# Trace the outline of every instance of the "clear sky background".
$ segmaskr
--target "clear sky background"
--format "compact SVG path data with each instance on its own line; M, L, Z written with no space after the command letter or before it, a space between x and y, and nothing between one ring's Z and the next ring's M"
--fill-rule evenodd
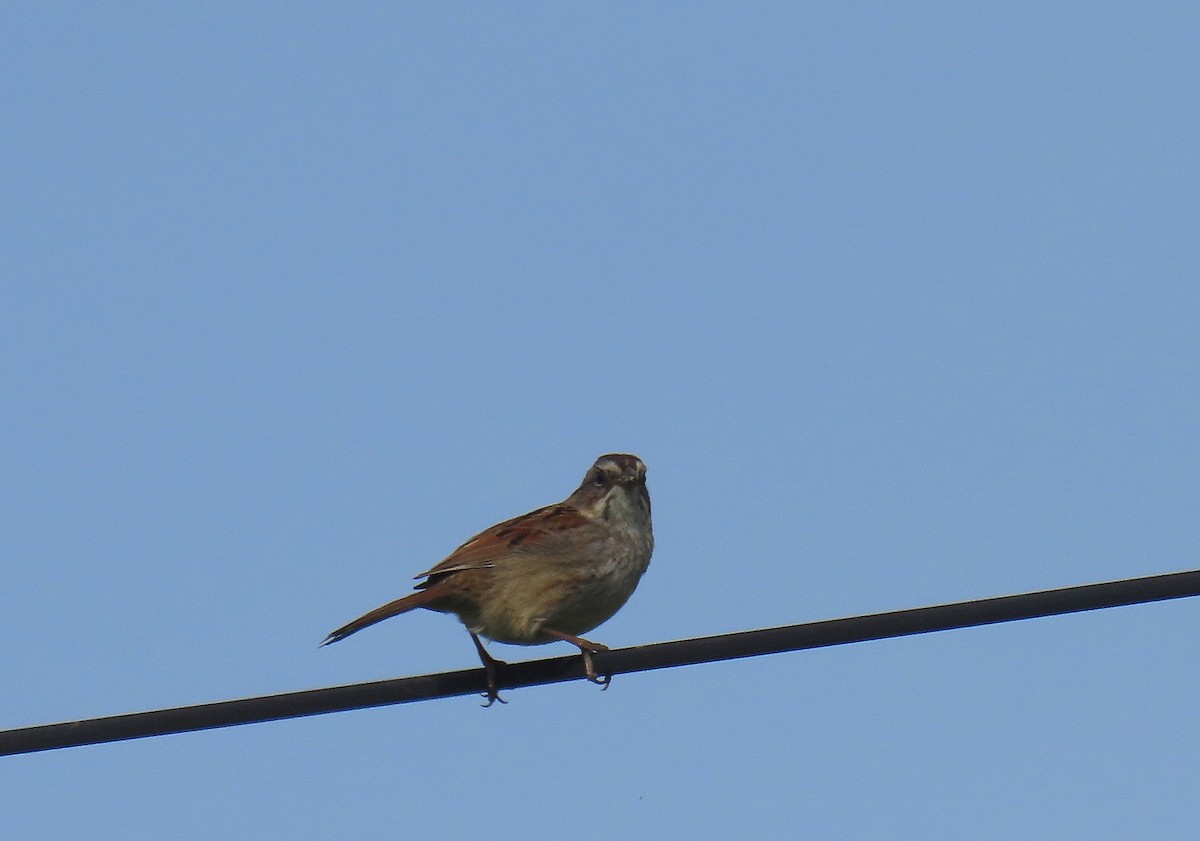
M0 14L0 386L1 728L477 666L470 640L454 619L425 612L395 619L327 649L316 647L327 631L410 588L412 579L481 527L566 496L600 452L632 451L647 461L659 548L628 606L590 637L622 646L1200 567L1200 13L1194 3L114 4L12 2ZM1193 838L1200 781L1200 601L1182 601L616 678L608 692L582 682L508 692L509 705L485 710L471 697L0 759L0 837L17 839L642 838ZM508 660L571 653L559 645L493 649Z

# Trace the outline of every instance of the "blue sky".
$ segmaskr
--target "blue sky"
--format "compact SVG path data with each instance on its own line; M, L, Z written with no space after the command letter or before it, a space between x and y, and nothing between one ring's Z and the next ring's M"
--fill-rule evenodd
M328 630L408 590L412 578L485 525L566 496L599 452L634 451L648 463L658 549L637 594L593 639L621 646L1200 567L1200 237L1200 68L1194 4L680 4L168 4L157 6L12 3L2 12L0 204L0 524L5 728L474 666L471 641L451 617L402 616L325 650L316 647ZM583 682L509 692L510 705L483 710L466 698L1 759L0 836L18 838L575 837L1185 838L1193 831L1200 737L1200 603L1183 601L617 678L607 693ZM559 645L494 650L509 659L570 653Z

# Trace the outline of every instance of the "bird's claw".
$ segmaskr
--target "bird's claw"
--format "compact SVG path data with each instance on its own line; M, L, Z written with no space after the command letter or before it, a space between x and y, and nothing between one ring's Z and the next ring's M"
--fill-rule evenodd
M497 660L489 656L488 660L484 661L486 680L487 686L486 691L483 695L488 701L480 706L486 708L491 706L496 702L503 704L509 703L499 695L498 684L496 677L496 667L506 665L503 661Z
M612 674L605 674L602 678L598 677L594 678L589 678L590 681L600 686L603 691L607 689L611 683L612 679Z
M486 691L483 695L487 702L481 706L485 708L492 706L497 701L503 704L509 703L499 695L496 673L497 667L507 666L505 662L492 657L486 650L477 635L473 632L469 632L485 671L486 683Z
M581 648L582 655L584 660L585 676L588 681L601 686L602 690L607 689L612 679L612 674L607 674L601 678L597 673L595 669L591 651ZM596 644L595 651L608 651L607 647Z
M488 691L482 694L488 701L480 706L486 708L491 707L496 701L502 704L506 704L509 702L500 696L495 688L489 686Z

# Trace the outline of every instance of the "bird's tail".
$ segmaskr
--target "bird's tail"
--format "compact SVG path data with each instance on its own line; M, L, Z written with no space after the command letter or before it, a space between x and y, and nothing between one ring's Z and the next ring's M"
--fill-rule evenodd
M321 644L322 646L337 642L360 630L391 617L423 606L443 595L437 587L416 591L409 595L388 603L373 610L330 633Z

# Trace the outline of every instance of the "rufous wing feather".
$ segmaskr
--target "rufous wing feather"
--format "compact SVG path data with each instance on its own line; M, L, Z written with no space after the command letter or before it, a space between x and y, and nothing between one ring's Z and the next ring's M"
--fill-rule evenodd
M497 559L533 546L557 533L566 532L586 524L589 520L574 507L561 504L548 506L495 525L473 537L432 568L415 578L430 578L429 585L449 573L472 569L488 568Z

